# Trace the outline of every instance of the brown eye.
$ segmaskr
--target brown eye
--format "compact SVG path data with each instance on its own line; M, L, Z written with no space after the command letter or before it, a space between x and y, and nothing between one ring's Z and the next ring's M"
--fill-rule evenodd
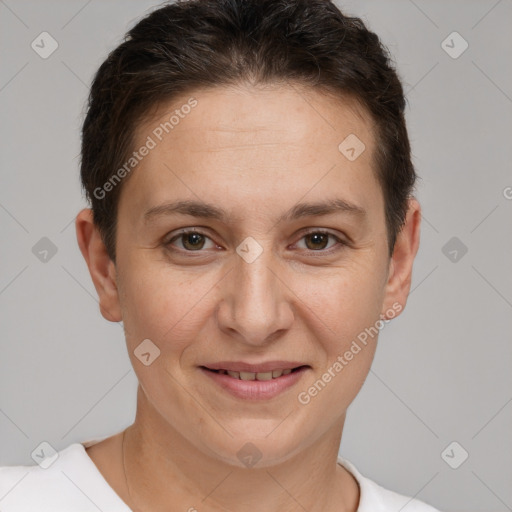
M316 232L305 235L304 239L306 240L306 245L308 249L313 250L321 250L325 249L325 248L328 243L329 238L329 234L321 232ZM310 241L310 243L307 242Z
M305 240L305 248L310 251L321 252L331 252L331 248L336 245L346 245L338 237L331 233L325 231L317 230L315 231L311 231L303 236L301 240ZM330 238L339 244L334 243L329 247L327 247L329 243Z
M204 236L195 232L191 232L181 235L182 243L183 241L183 246L187 249L195 250L200 249L204 246L205 241Z
M202 233L192 230L188 231L184 230L164 244L172 249L175 249L175 242L180 242L181 248L179 245L176 249L186 252L201 252L208 240L212 243L212 248L215 244L211 242L210 238Z
M319 230L317 229L303 235L299 242L299 247L306 250L306 252L315 253L319 253L317 256L328 255L344 248L348 244L334 234L327 231ZM304 247L300 247L300 245L304 239ZM330 239L334 241L330 246L329 243Z

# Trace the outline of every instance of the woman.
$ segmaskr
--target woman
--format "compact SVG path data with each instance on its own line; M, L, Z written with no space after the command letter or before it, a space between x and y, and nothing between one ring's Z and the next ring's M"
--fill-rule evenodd
M333 3L323 0L192 0L164 6L140 21L100 67L94 79L82 135L81 178L92 209L83 209L76 217L77 239L99 296L101 314L111 322L123 321L129 354L139 382L136 421L125 430L105 439L73 444L53 455L41 448L40 465L0 468L1 510L204 511L374 511L383 510L433 511L433 507L379 487L338 454L347 408L358 393L370 369L380 329L403 310L410 288L413 261L419 246L420 206L412 194L415 178L404 116L403 88L378 38L358 19L344 16Z

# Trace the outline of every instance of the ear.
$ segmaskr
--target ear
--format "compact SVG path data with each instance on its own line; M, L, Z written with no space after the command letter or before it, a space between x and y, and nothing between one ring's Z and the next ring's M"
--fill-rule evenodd
M413 263L419 247L420 235L421 211L421 207L418 201L414 198L410 198L408 202L408 209L404 225L397 236L392 256L389 263L388 279L386 284L385 295L381 317L382 319L398 316L404 308L406 304L410 289L412 276ZM394 311L393 316L385 315L390 311Z
M87 208L80 211L76 218L75 224L78 243L82 254L87 264L92 279L99 297L100 312L105 319L114 322L118 322L122 320L121 310L117 285L116 280L116 270L115 265L108 255L107 251L100 234L93 221L92 209Z

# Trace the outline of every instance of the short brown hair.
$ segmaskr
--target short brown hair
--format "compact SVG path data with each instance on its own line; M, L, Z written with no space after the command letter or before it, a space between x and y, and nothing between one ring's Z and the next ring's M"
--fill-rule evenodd
M179 95L200 88L240 84L246 82L255 84L296 83L339 95L352 97L368 112L375 124L376 146L374 161L377 177L383 191L389 251L391 257L397 235L405 221L407 206L416 179L404 115L406 103L402 86L388 53L376 34L368 30L361 19L344 15L330 0L182 0L157 9L138 22L126 35L124 41L110 53L95 75L90 92L86 117L82 128L81 173L82 186L93 211L94 222L101 234L110 258L115 262L117 210L122 183L101 195L97 192L127 160L133 148L135 130L151 109Z

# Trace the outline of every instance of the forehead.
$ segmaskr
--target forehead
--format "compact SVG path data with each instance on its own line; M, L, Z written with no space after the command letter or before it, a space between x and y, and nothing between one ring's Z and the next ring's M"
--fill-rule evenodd
M222 141L232 142L235 138L241 143L247 139L247 146L265 143L288 143L313 142L322 149L336 147L338 139L345 133L356 133L368 145L372 145L374 128L370 117L355 99L347 96L342 97L301 86L291 84L286 86L271 85L263 86L224 86L194 91L159 105L155 112L136 127L135 138L140 143L149 134L153 133L157 138L172 135L174 142L181 144L193 143L189 136L191 131L203 137L204 150L208 150L210 141L217 149L223 149ZM196 104L193 108L186 106L192 102ZM167 123L167 130L160 125ZM279 140L273 140L278 135Z
M284 193L297 201L311 190L310 195L323 194L336 188L340 189L355 202L375 202L371 195L380 191L375 177L373 163L374 143L374 128L370 119L354 100L337 98L314 90L291 86L246 87L218 87L206 90L197 90L159 106L158 110L139 124L135 134L135 150L151 139L153 147L140 162L127 183L120 197L130 195L140 209L154 206L167 199L186 196L191 199L236 202L242 207L245 201L259 199L263 206L267 200L275 202L276 194ZM358 150L365 149L356 160L347 158L345 139Z

